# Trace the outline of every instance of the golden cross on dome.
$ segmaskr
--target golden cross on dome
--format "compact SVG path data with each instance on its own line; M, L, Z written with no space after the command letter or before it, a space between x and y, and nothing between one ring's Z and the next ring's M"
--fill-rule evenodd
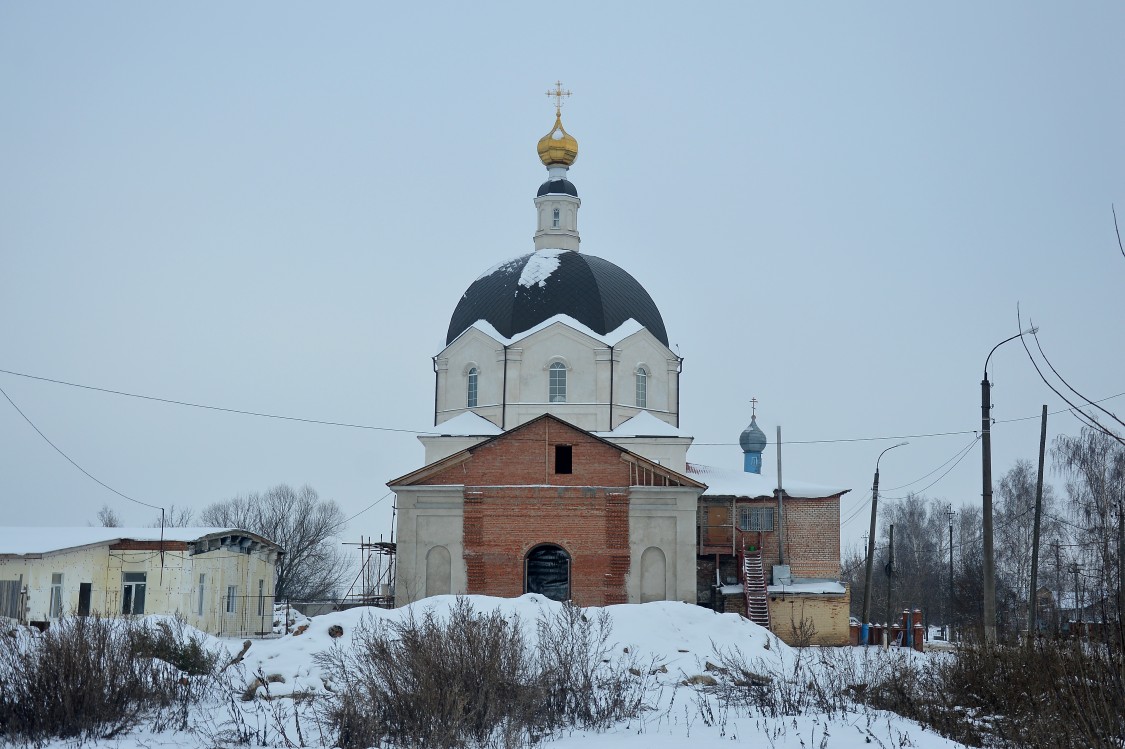
M751 400L752 408L752 419L756 418L756 405L758 401L754 396Z
M568 90L564 90L561 85L561 81L556 81L554 90L548 90L546 93L547 97L555 97L556 113L556 117L561 117L561 107L563 98L572 96L572 92Z

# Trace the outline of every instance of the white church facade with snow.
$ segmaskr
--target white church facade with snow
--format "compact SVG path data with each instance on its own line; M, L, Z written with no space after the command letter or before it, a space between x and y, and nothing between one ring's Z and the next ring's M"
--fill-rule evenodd
M630 274L608 261L579 251L578 194L567 175L578 154L578 143L563 127L559 108L554 127L537 145L549 177L537 191L534 251L489 268L468 287L452 314L444 348L435 356L434 435L419 437L426 449L423 467L387 483L398 494L396 606L442 592L511 595L534 592L587 605L674 599L739 612L769 626L771 609L791 620L796 603L831 643L847 630L847 590L835 581L839 567L839 498L847 490L791 483L779 493L760 472L765 439L754 422L742 436L747 470L726 472L687 461L692 438L679 430L682 359L670 349L663 318L648 292Z

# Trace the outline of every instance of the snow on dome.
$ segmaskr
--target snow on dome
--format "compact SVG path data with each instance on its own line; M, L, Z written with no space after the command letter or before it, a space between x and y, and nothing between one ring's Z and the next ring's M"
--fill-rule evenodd
M524 267L519 280L519 286L527 288L536 285L543 287L550 276L560 266L559 255L566 250L552 249L544 249L533 254Z
M478 320L470 326L484 333L503 345L510 345L544 329L556 323L561 323L602 343L607 346L612 346L645 328L633 319L629 319L616 329L604 335L599 334L568 315L558 314L544 321L527 330L518 332L510 337L504 336L492 325L484 320Z
M521 256L502 261L485 270L476 280L479 281L497 273L511 271L519 267L524 260L526 256Z
M459 300L450 320L446 340L447 345L478 321L488 321L502 336L513 337L557 315L568 315L599 335L606 335L631 319L637 321L664 345L668 346L668 337L662 317L652 298L640 283L623 269L605 259L571 250L548 249L526 254L494 266L473 282Z
M490 421L471 411L466 411L436 426L437 434L444 436L491 436L501 434L502 430Z
M611 438L616 437L688 437L682 431L662 420L645 410L625 421L612 431L608 432L596 432L598 436Z
M703 495L711 497L715 496L756 498L761 497L774 497L778 478L769 475L719 468L688 462L686 468L686 474L708 485ZM803 482L787 480L782 483L786 496L797 498L820 498L836 496L850 491L849 489L837 488Z

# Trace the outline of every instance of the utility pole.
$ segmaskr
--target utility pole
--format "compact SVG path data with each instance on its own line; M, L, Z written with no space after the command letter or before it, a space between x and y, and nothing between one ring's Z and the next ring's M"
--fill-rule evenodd
M1028 616L1028 641L1031 642L1033 632L1038 632L1037 587L1037 572L1039 553L1039 544L1041 521L1041 510L1043 489L1045 450L1047 427L1047 407L1045 403L1042 407L1041 424L1041 436L1040 443L1033 529L1032 559L1030 573L1030 586Z
M894 524L891 524L889 530L889 560L886 567L887 581L887 614L886 621L888 628L892 620L891 595L892 587L892 581L894 574L894 542L893 538Z
M953 520L956 513L952 510L952 506L950 503L947 508L947 516L949 523L949 609L948 620L949 634L948 641L952 641L952 627L954 616L954 604L955 600L954 589L953 543Z
M1075 618L1077 625L1082 623L1081 615L1082 617L1079 599L1079 576L1080 568L1079 563L1075 562L1071 564L1071 571L1074 575L1075 580L1074 585L1074 596Z
M1058 540L1054 541L1054 547L1056 563L1055 567L1056 573L1056 579L1055 592L1053 597L1055 602L1055 617L1053 634L1057 635L1059 631L1060 623L1062 587L1061 579L1062 573L1060 547Z
M785 565L785 524L783 498L782 467L782 437L780 424L776 428L777 469L778 479L777 495L778 511L778 530L777 534L778 542L779 564Z
M1118 629L1119 638L1125 637L1119 622L1125 619L1125 508L1119 507L1118 568L1118 620L1119 624ZM1125 647L1125 640L1118 644Z
M995 350L1005 343L1021 337L1025 334L1035 334L1038 329L1034 327L1005 339L992 348L984 364L984 374L981 384L981 398L982 420L981 432L982 450L982 502L984 554L983 563L983 624L985 643L996 644L996 623L995 565L992 491L990 426L991 422L991 400L990 391L991 385L988 379L988 362Z
M887 448L880 453L877 462L873 480L871 510L870 529L868 540L868 552L865 581L864 599L861 623L861 643L867 646L871 603L872 596L868 593L872 590L873 578L873 563L876 525L879 479L879 463L883 455L889 450L906 445L906 441Z

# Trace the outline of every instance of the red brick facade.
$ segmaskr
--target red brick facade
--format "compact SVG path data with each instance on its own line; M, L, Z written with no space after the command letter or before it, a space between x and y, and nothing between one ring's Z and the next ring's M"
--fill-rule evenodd
M468 593L511 597L525 593L524 565L529 551L542 544L558 545L569 554L572 601L583 606L626 603L626 580L630 567L629 530L630 485L661 480L660 468L650 463L641 470L625 451L552 417L545 416L470 449L469 453L409 483L432 485L464 485L463 541ZM556 445L570 446L572 473L556 473Z

